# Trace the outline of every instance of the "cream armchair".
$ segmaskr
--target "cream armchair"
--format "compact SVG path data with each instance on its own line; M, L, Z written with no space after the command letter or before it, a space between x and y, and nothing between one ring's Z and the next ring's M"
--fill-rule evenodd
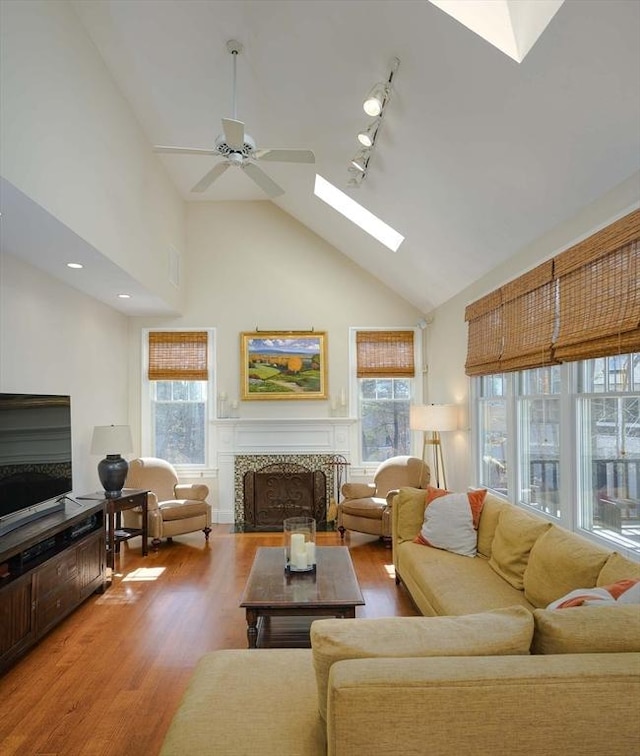
M208 542L211 529L211 508L206 499L210 490L203 484L179 484L176 471L170 463L161 459L148 457L135 459L130 462L125 486L129 488L144 489L148 490L148 533L155 548L163 537L169 540L174 536L202 530ZM133 509L122 512L124 526L140 528L142 513Z
M391 538L392 533L391 510L391 500L400 487L426 488L430 480L430 470L427 464L418 458L410 456L395 456L381 463L376 471L373 483L368 484L356 483L345 483L341 490L343 499L338 505L337 525L342 539L347 529L379 536L386 540Z

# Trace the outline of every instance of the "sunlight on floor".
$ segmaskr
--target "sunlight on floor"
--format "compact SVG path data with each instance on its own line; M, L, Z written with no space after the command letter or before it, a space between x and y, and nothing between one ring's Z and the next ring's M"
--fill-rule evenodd
M136 569L124 576L122 582L145 581L156 581L166 569L163 567L146 568L142 567Z
M387 574L390 579L395 579L395 565L391 564L387 564L383 566Z

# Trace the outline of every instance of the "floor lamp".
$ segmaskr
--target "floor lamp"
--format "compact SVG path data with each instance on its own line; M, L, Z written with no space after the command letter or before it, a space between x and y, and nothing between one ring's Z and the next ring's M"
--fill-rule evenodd
M423 431L423 441L422 458L424 462L427 444L433 447L433 477L436 487L447 489L446 478L440 433L455 430L458 426L458 407L453 404L433 405L411 405L410 410L410 429Z

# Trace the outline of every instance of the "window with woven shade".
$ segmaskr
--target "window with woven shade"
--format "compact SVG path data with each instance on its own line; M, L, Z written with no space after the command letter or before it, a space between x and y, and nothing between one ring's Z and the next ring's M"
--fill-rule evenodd
M640 211L636 211L557 256L554 264L559 286L559 329L555 347L555 357L561 361L573 361L640 351Z
M166 460L177 466L202 466L206 463L209 380L209 332L205 331L148 331L148 363L147 368L150 414L150 445L152 455Z
M354 330L355 334L354 341L358 390L358 416L360 420L360 457L363 463L378 463L392 456L411 454L411 431L409 421L409 411L414 389L415 365L414 330Z
M414 377L415 373L414 350L414 331L357 331L356 340L357 378L371 377L375 378Z
M206 331L150 331L148 347L148 379L157 381L192 380L206 381L208 377L208 335Z

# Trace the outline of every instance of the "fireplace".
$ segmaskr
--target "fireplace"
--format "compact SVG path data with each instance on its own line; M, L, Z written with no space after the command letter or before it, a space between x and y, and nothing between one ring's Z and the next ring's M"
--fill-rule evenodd
M336 497L335 489L344 473L346 459L338 455L317 454L297 455L236 455L235 460L235 477L236 501L235 520L236 528L246 531L281 531L283 520L290 517L305 516L313 517L320 528L326 527L327 508L331 497Z

